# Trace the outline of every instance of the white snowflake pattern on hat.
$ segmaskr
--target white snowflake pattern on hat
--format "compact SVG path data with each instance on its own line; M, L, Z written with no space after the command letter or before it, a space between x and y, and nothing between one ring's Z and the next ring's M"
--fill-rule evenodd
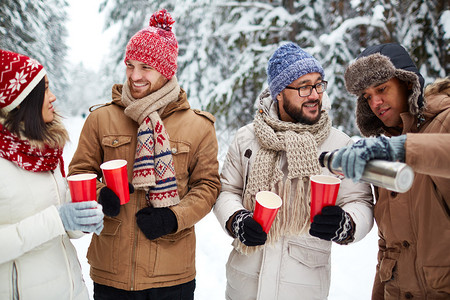
M4 103L2 104L7 103L4 101L8 98L2 94L5 94L3 93L4 92L0 93L0 103Z
M0 109L5 112L9 112L15 108L20 104L45 76L46 72L42 65L36 60L27 56L12 52L0 49Z
M27 82L25 78L27 77L27 74L24 74L24 71L20 72L20 73L18 72L16 73L15 78L11 79L10 82L11 83L9 87L7 88L12 88L12 91L10 92L14 92L15 90L19 91L21 86L21 84L25 84Z
M30 58L27 62L28 64L27 66L32 68L30 69L37 69L39 66L40 65L38 61L34 59Z

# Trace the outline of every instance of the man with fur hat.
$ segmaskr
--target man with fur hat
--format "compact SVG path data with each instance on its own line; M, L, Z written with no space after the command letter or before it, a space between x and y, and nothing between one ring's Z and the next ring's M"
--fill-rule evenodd
M348 90L357 97L357 124L363 136L377 136L362 139L353 145L339 150L334 156L332 166L343 168L345 176L356 180L360 179L366 163L372 159L406 162L415 172L415 178L410 190L400 194L381 188L375 188L377 200L373 213L379 229L379 249L377 270L373 290L373 299L450 299L450 293L450 97L450 78L440 79L428 86L422 94L424 80L405 49L397 43L372 46L363 51L356 60L347 69L345 75L345 83Z
M371 186L344 179L341 183L336 206L327 206L310 224L310 176L318 174L333 175L326 169L320 167L318 157L321 152L349 145L353 142L349 137L331 126L331 121L326 111L322 109L322 101L327 85L323 69L317 60L294 43L288 43L278 48L269 60L267 72L269 86L258 98L258 110L252 124L247 125L240 129L229 149L221 174L222 189L214 208L215 215L227 233L234 238L233 248L226 266L227 276L226 299L268 299L327 299L330 285L330 262L331 240L341 245L359 241L369 232L373 223ZM273 191L281 197L283 202L268 233L251 217L255 206L255 196L258 191Z
M101 181L97 182L98 201L103 205L105 216L104 229L100 235L93 237L87 256L91 269L90 273L94 283L94 299L194 299L195 279L195 240L194 225L211 211L218 194L220 186L217 156L218 148L214 125L214 117L208 113L191 109L185 92L179 85L176 78L178 47L177 41L171 29L174 22L169 13L162 9L151 16L150 26L136 33L129 41L125 52L126 82L122 85L114 85L112 91L112 102L93 111L87 119L81 134L77 150L69 168L71 174L90 172L102 176L100 165L104 162L116 159L126 159L131 193L129 203L120 206L119 197Z

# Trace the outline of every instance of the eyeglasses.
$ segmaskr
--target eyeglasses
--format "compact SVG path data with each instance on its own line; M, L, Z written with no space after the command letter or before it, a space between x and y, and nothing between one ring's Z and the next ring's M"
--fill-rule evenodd
M314 85L308 85L302 86L298 88L287 86L284 88L288 89L297 90L300 97L306 97L311 95L312 93L313 88L316 89L317 93L320 94L326 91L327 87L327 81L323 81L318 83L317 83Z

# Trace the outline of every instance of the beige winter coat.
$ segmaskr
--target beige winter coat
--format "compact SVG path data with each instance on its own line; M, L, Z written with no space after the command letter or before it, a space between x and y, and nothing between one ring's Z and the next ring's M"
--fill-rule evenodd
M234 249L230 254L226 267L227 274L226 299L241 300L279 300L302 299L327 299L330 285L331 256L331 242L320 239L306 233L296 236L282 236L275 244L267 245L260 251L247 255L242 254ZM244 209L242 201L247 177L250 173L255 155L247 156L249 152L256 154L260 148L253 129L253 124L249 124L238 131L235 138L229 149L221 174L222 189L214 208L214 212L222 227L229 235L226 225L230 217L238 211ZM337 204L350 214L356 225L355 236L355 242L360 240L369 232L373 225L373 215L372 211L373 197L369 184L354 183L350 180L344 179L341 184L337 200ZM329 151L352 144L352 140L344 133L332 127L328 137L319 147L317 157L323 151ZM263 104L270 108L271 116L276 117L276 112L272 100L267 98ZM283 152L280 167L287 175L286 153ZM327 168L322 168L322 174L331 175ZM292 201L292 199L283 199L283 201Z

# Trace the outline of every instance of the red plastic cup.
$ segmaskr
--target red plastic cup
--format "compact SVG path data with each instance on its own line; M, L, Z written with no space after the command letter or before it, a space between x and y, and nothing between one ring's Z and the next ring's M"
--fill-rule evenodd
M90 173L80 174L74 175L67 177L67 179L70 191L72 202L79 202L96 200L96 181L97 175Z
M261 191L256 194L256 200L255 209L253 215L254 220L258 222L262 227L265 232L268 233L270 229L278 211L282 204L282 199L276 194L272 192L268 191Z
M128 203L130 199L127 170L127 161L119 159L117 160L112 160L104 163L99 166L102 170L104 180L108 188L109 188L119 197L121 205Z
M321 212L323 207L328 206L333 206L335 205L341 181L340 179L332 176L324 175L315 175L310 177L311 183L311 210L310 219L312 223L314 216Z

